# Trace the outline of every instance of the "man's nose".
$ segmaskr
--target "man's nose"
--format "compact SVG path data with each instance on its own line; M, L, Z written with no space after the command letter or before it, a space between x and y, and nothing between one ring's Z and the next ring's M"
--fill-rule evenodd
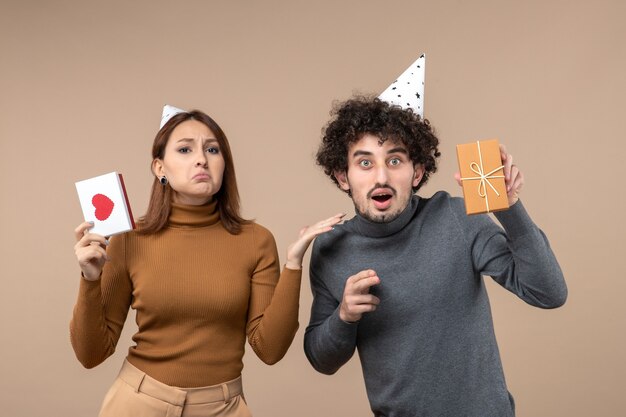
M388 172L387 167L383 165L378 167L376 173L376 181L380 184L384 184L388 182Z

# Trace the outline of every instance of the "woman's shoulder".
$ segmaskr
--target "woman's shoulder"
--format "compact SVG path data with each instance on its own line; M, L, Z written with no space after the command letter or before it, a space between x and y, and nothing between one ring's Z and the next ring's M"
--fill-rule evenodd
M275 247L275 239L272 233L269 229L255 221L250 221L242 226L241 234L248 237L253 240L253 244L257 247Z
M269 229L262 225L252 220L242 226L242 234L245 230L245 232L253 235L256 237L265 237L265 238L269 237L273 238L273 234Z

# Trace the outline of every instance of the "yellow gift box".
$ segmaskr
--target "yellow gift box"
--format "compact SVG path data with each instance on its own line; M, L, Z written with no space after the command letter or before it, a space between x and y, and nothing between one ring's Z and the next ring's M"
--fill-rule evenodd
M457 145L457 155L461 177L467 215L491 212L508 209L509 207L504 176L504 172L498 139L484 140L466 144Z

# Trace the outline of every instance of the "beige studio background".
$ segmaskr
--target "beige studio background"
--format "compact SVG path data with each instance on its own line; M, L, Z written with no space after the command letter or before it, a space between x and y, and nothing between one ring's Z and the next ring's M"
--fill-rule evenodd
M626 10L624 1L315 1L54 1L0 0L0 274L0 402L3 416L93 416L119 368L134 332L132 314L115 355L93 371L81 368L69 344L68 325L80 277L73 253L73 228L82 220L73 182L114 170L124 173L135 214L145 211L151 181L149 151L164 103L205 110L221 124L232 143L245 216L253 217L274 232L282 257L299 227L343 210L354 213L349 200L330 183L312 161L332 100L348 98L355 91L380 92L423 51L428 55L425 110L441 137L441 168L421 194L427 196L442 188L458 196L462 193L451 177L456 169L455 144L499 136L527 177L522 199L537 223L546 231L565 273L571 295L565 307L551 311L536 310L489 281L495 324L509 388L517 399L518 416L624 416L625 341L624 205L623 183ZM247 398L256 416L367 416L369 412L357 357L331 378L315 372L306 360L301 346L311 300L306 272L301 297L300 329L286 358L272 368L262 364L249 350L245 358L244 382Z

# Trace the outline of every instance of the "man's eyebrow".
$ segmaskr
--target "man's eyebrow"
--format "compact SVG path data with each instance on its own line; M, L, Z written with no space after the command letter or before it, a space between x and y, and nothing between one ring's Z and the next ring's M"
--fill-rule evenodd
M368 151L358 150L357 150L353 153L353 157L362 156L369 156L373 155L373 153Z
M387 153L389 154L396 153L402 153L408 155L408 152L406 148L402 147L391 148Z

